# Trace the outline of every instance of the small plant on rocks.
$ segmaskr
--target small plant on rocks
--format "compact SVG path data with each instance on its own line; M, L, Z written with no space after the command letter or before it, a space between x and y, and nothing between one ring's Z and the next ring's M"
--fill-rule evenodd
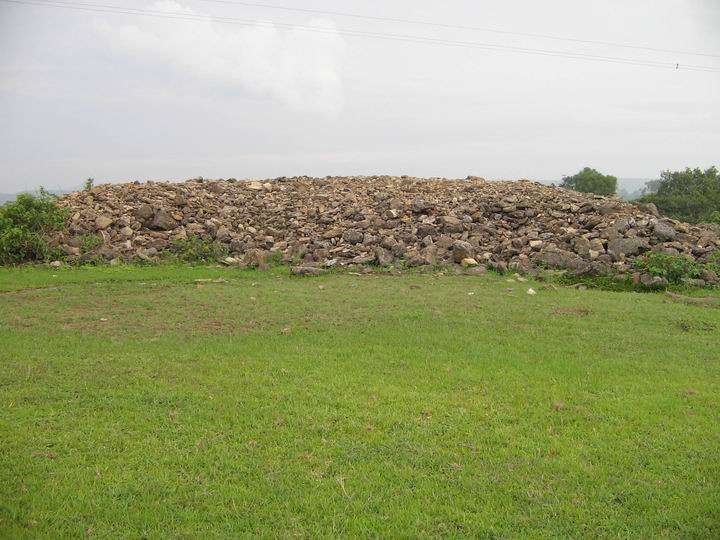
M710 256L706 261L704 265L703 264L704 269L708 270L720 275L720 251L717 251Z
M695 279L701 276L702 266L689 257L682 255L674 255L665 253L655 252L649 254L642 259L636 260L635 264L637 268L654 276L665 278L668 282L677 284L682 282L683 279Z
M172 242L171 246L171 250L179 260L186 262L214 262L222 258L227 256L229 252L227 246L220 243L197 236L192 236L184 240L177 240Z
M81 243L80 246L83 253L90 252L98 246L102 244L102 238L96 234L84 234L81 239Z
M284 255L281 251L277 251L269 254L265 261L268 266L273 267L283 266L285 262L284 259Z

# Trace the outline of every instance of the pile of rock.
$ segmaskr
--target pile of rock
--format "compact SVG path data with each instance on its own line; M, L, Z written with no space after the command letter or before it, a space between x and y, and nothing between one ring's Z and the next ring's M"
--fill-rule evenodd
M654 205L632 205L614 197L599 197L528 181L490 182L476 177L460 180L383 177L280 178L264 182L196 179L180 183L151 182L103 185L62 197L59 203L70 210L69 227L55 241L70 257L87 258L100 256L110 260L154 259L162 256L175 241L197 237L225 244L231 256L228 263L259 264L273 251L306 267L363 264L422 266L450 262L469 267L481 265L498 270L531 271L539 266L563 268L579 274L631 272L633 259L649 250L688 255L704 261L720 248L718 228L691 225L660 217ZM88 244L86 235L96 235L99 240Z

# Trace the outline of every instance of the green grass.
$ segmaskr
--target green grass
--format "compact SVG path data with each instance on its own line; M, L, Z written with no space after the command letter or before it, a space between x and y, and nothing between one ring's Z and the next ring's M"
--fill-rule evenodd
M508 278L419 274L293 278L281 269L265 272L168 266L151 268L0 269L0 538L428 538L720 538L720 309L673 302L662 294L621 293L507 282ZM196 285L195 279L220 277L227 282Z

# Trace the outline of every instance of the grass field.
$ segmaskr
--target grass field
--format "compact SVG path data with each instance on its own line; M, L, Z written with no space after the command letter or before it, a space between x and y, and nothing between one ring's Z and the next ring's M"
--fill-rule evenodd
M720 538L720 309L674 302L662 294L614 293L507 281L507 276L402 275L333 275L295 279L282 270L258 272L212 268L138 267L58 269L0 269L0 538L430 538ZM224 278L224 283L194 283L200 279Z

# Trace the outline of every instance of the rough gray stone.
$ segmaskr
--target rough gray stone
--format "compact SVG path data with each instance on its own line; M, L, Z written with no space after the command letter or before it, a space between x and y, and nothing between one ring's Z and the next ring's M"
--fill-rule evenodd
M172 215L167 211L163 209L159 209L155 214L152 221L149 226L150 229L165 231L174 230L178 225L178 223Z
M670 225L666 223L660 221L654 223L653 228L653 237L657 238L659 241L664 242L671 241L675 239L677 235L677 231Z
M715 284L720 282L720 279L715 271L708 269L704 269L701 273L700 278L709 283Z
M383 266L387 266L391 265L394 261L394 257L391 251L379 246L375 250L375 259L378 265Z
M426 224L422 223L417 226L417 238L424 238L428 236L432 238L436 237L438 234L437 228L430 224Z
M137 208L135 212L135 217L142 222L147 222L151 220L154 216L154 210L152 206L148 204L143 204Z
M461 263L465 259L469 259L474 257L474 251L472 246L470 243L460 240L456 240L452 245L452 249L453 261L456 263Z
M580 259L576 254L563 250L548 250L539 254L536 259L551 268L570 269L575 268Z
M649 249L649 244L647 239L636 237L632 238L617 238L609 241L608 244L607 250L617 256L617 257L631 255L637 255Z
M363 242L364 237L363 233L357 230L346 230L343 235L343 239L350 244L354 245Z
M291 268L291 272L293 275L304 276L316 276L322 274L323 270L319 268L307 266L295 266Z

